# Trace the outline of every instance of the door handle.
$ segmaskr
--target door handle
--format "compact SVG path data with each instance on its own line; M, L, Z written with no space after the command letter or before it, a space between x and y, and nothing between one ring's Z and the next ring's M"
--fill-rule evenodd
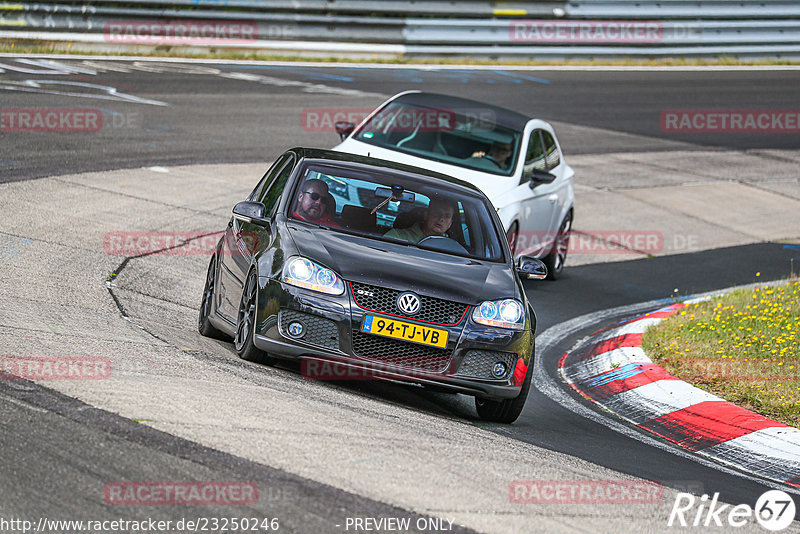
M549 196L548 197L548 201L551 203L555 203L558 199L559 198L557 194L554 193Z

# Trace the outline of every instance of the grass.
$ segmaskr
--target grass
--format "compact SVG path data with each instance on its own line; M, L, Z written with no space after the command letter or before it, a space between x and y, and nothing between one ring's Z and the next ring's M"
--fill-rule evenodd
M215 49L205 53L192 53L166 46L154 49L148 48L124 50L117 52L111 52L104 50L94 50L90 45L66 43L31 42L13 42L9 40L0 40L0 53L25 54L64 54L108 56L130 56L178 58L275 61L318 62L336 62L382 64L467 65L512 66L714 66L753 66L776 65L800 65L800 60L782 60L778 59L744 60L729 56L722 56L715 58L666 58L646 59L638 58L616 59L581 59L561 60L505 59L458 57L341 57L337 56L323 57L313 57L294 55L269 54L231 50Z
M738 290L722 297L688 306L677 314L648 330L644 337L644 348L653 360L672 374L738 405L789 425L800 427L800 281L793 279L784 285L759 287L747 290Z

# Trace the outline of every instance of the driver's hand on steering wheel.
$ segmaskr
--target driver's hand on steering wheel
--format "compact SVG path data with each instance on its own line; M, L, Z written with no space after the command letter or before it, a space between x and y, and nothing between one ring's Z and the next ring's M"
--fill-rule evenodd
M486 152L484 151L476 151L470 156L473 158L478 158L486 156Z

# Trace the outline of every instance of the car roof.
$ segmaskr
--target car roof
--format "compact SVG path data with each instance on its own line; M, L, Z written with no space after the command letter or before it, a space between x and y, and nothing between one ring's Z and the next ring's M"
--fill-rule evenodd
M502 107L464 98L434 93L412 91L401 95L392 101L416 105L439 108L450 109L454 111L465 110L475 113L485 110L491 111L497 124L514 130L522 130L532 118L520 113Z
M467 189L485 198L485 194L478 187L468 182L460 180L451 176L422 168L381 159L324 149L301 147L296 147L289 150L295 153L301 158L319 160L324 163L351 163L398 171L419 177L430 178L446 182L453 185Z

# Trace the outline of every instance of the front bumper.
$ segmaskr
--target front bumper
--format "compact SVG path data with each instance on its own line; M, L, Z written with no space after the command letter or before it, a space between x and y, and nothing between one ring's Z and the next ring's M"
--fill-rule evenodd
M422 385L485 398L498 399L514 398L519 395L527 366L532 364L533 340L529 323L523 331L513 331L476 325L470 320L471 306L455 326L432 324L365 310L357 305L349 286L342 296L332 297L293 287L271 279L261 278L259 295L259 319L254 338L256 347L276 356L302 360L301 371L308 378L326 380L389 380ZM434 349L417 344L360 332L360 328L367 313L376 317L383 317L448 331L447 347L443 349ZM293 338L287 331L287 325L295 320L305 325L302 337ZM499 378L492 376L491 371L501 361L506 367L506 373Z

